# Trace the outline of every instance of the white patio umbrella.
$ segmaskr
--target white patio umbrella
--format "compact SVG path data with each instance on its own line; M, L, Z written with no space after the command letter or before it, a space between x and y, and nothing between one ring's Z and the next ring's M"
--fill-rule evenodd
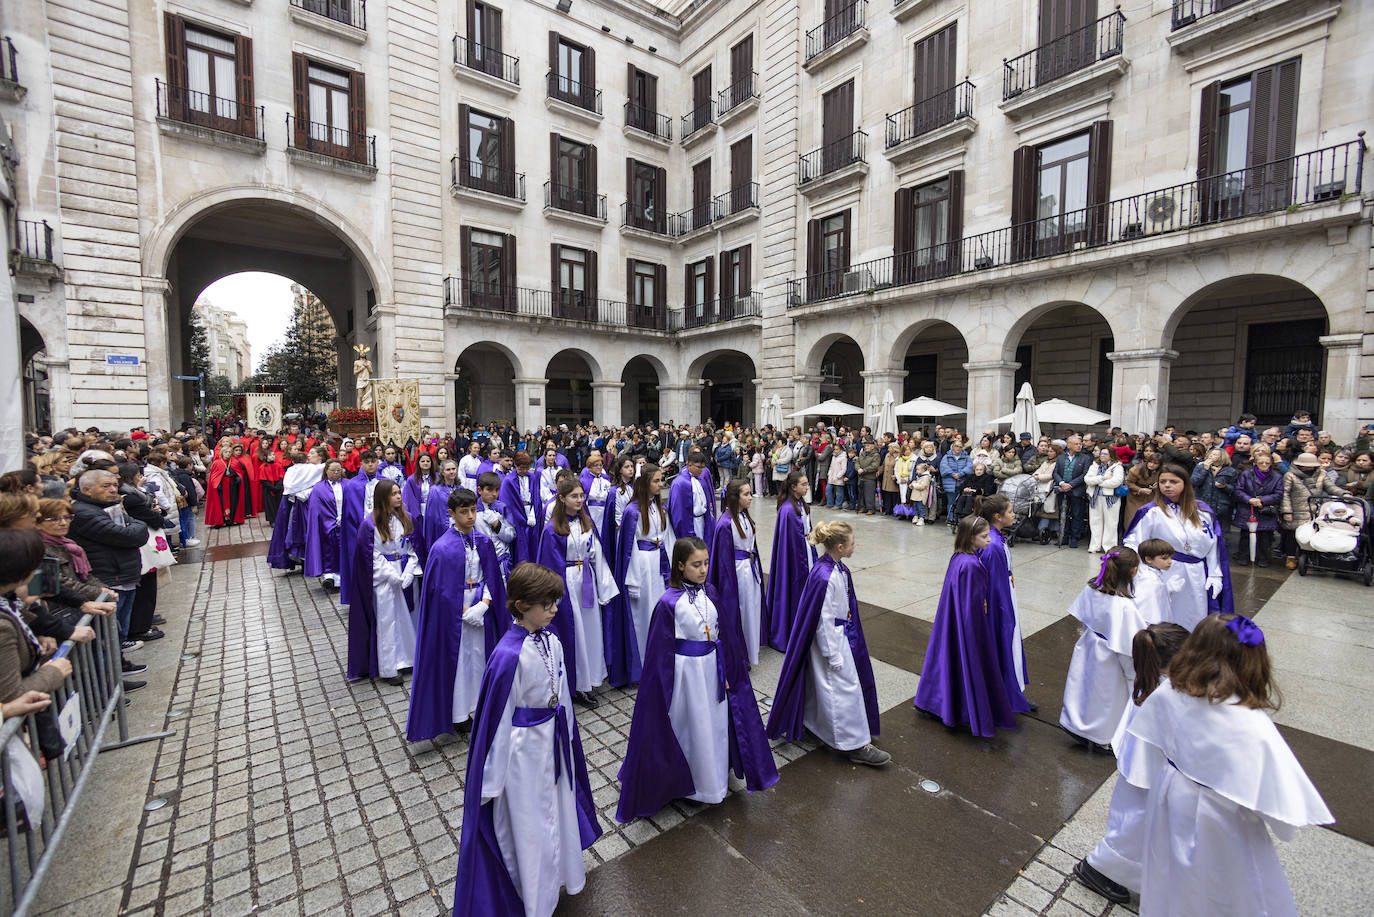
M861 407L846 403L836 399L829 399L820 403L786 415L789 418L802 418L810 416L828 417L832 416L863 415L865 410Z
M878 416L878 421L874 432L880 435L884 433L891 433L895 435L898 431L897 417L895 410L895 400L891 389L886 389Z
M1084 427L1097 425L1110 421L1110 415L1103 413L1059 399L1052 399L1031 405L1032 410L1030 425L1026 427L1018 426L1024 422L1021 413L1023 408L1019 394L1017 410L1010 414L994 419L991 423L995 425L1010 424L1017 425L1016 432L1030 432L1037 440L1039 435L1039 423L1076 427ZM1023 386L1023 392L1029 391L1029 386Z
M1014 410L1012 416L1013 435L1018 435L1023 432L1030 432L1033 442L1038 442L1041 435L1040 422L1030 382L1024 382L1016 397Z
M965 408L925 396L920 396L895 406L893 410L895 415L899 416L932 417L940 417L965 413Z
M880 406L876 394L870 394L865 413L865 418L870 426L876 430L876 426L879 418Z
M1141 386L1136 399L1136 419L1135 432L1149 435L1154 431L1156 420L1156 411L1157 399L1148 383Z

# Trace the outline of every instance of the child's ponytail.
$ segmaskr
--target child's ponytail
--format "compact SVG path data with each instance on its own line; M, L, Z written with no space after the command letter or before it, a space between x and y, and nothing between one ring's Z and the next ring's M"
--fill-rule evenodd
M1135 634L1132 644L1132 654L1135 673L1135 679L1132 700L1139 706L1156 688L1169 663L1188 635L1187 629L1170 621L1151 625Z
M1132 548L1118 546L1110 549L1102 558L1100 572L1087 582L1090 587L1105 594L1127 598L1134 597L1134 576L1139 567L1139 556Z

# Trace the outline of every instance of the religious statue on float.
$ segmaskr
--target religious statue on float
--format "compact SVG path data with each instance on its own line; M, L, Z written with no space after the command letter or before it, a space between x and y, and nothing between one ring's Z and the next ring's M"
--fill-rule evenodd
M353 368L357 393L356 407L361 410L374 408L371 382L372 378L372 367L368 357L370 347L363 345L355 345L353 349L357 355Z

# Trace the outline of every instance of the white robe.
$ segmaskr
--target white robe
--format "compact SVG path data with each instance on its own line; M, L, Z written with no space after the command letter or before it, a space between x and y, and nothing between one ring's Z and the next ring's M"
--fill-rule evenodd
M607 676L607 665L604 652L602 607L620 594L613 575L606 562L594 530L583 533L577 520L572 520L565 553L566 561L584 561L583 565L565 567L565 577L568 599L573 610L578 691L585 692L603 683ZM593 572L594 600L590 608L581 608L581 593L583 577L589 569Z
M729 746L729 721L727 700L720 698L716 650L704 656L674 655L673 691L668 713L672 730L687 761L696 792L687 798L704 803L717 803L723 800L728 790ZM676 639L703 640L708 626L712 637L719 638L718 611L703 589L696 598L701 617L694 611L685 589L674 609L674 634Z
M849 616L848 592L845 577L837 570L830 577L810 651L808 663L804 725L826 744L840 751L850 751L862 748L871 742L865 702L851 648L844 628L834 623ZM840 668L832 668L829 659L840 659Z
M476 493L478 472L483 460L480 456L473 456L469 454L463 456L458 463L459 485Z
M622 487L617 487L615 491L614 514L614 520L617 531L621 525L626 506L633 500L633 485L626 485Z
M572 894L580 893L586 883L573 778L565 769L561 779L555 780L555 723L552 719L537 726L513 727L513 715L516 707L547 707L551 692L547 668L533 638L523 642L507 701L488 752L482 776L482 800L494 800L492 814L497 843L506 868L524 903L527 917L548 917L558 905L560 887ZM549 649L558 673L558 692L571 726L574 719L563 661L563 649L557 637L548 631Z
M375 532L373 551L373 583L376 612L376 638L379 673L381 677L396 677L399 668L413 668L416 639L415 626L404 593L414 577L417 565L414 551L408 541L402 542L403 527L399 519L391 517L389 538L381 532ZM387 560L388 555L402 555L398 561Z
M737 554L734 564L740 611L740 620L750 665L757 665L760 643L762 600L762 585L756 577L752 559L739 559ZM748 518L741 516L737 520L746 533L742 536L733 522L730 527L735 551L753 552L756 540L756 532Z
M482 503L479 498L476 526L477 530L488 537L492 542L498 558L504 568L509 563L510 547L515 537L514 527L510 525L501 513ZM495 527L499 523L499 530Z
M1146 625L1132 599L1104 594L1087 585L1068 611L1083 624L1083 631L1074 649L1066 681L1060 722L1069 732L1105 746L1112 741L1130 704L1134 681L1132 642L1134 635Z
M1296 917L1298 912L1266 826L1282 840L1291 840L1300 826L1333 823L1332 815L1266 712L1236 705L1235 698L1219 704L1161 687L1136 712L1126 734L1148 747L1122 759L1134 784L1148 787L1142 868L1140 917L1255 917Z
M1169 621L1171 613L1170 601L1171 587L1175 592L1184 585L1183 580L1169 577L1172 570L1164 571L1150 566L1142 560L1134 580L1134 601L1141 616L1147 625Z
M1204 526L1199 528L1183 520L1176 508L1164 509L1154 504L1124 540L1125 546L1135 549L1145 540L1156 538L1169 542L1177 552L1201 558L1206 563L1185 563L1175 556L1173 565L1166 575L1166 581L1182 580L1182 587L1169 590L1170 620L1191 631L1208 613L1207 580L1221 581L1218 538L1209 525L1209 517L1202 513Z
M593 522L595 528L598 533L603 532L612 486L608 475L604 474L592 477L590 490L586 493L586 509Z
M462 723L476 712L486 661L485 624L484 617L478 617L476 606L486 603L488 607L485 613L501 613L505 610L489 610L491 595L484 582L479 553L475 550L465 550L465 583L478 583L476 587L466 587L462 608L452 610L460 617L461 636L453 689L452 714L454 723ZM466 619L468 615L475 619L471 623Z
M653 610L665 590L661 569L659 549L643 550L636 544L627 563L624 579L625 594L631 611L640 658L644 658L649 626ZM660 539L671 559L675 538L665 510L661 522L658 509L651 504L648 514L649 522L649 534L643 534L642 525L636 527L635 540L655 541Z

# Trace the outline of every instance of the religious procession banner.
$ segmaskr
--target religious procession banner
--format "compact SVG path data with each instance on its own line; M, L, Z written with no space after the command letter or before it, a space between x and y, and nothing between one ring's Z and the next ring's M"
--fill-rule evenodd
M422 430L419 379L375 379L371 382L379 443L386 444L393 443L402 447L409 441L419 442Z
M244 400L243 415L246 424L251 428L264 430L271 434L279 433L282 428L282 393L247 393L242 396Z

